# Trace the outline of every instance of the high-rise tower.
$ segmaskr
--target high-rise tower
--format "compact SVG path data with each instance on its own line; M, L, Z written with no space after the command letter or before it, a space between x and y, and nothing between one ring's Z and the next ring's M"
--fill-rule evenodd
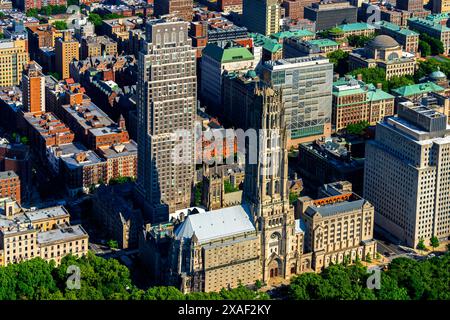
M250 106L252 112L248 112L247 129L254 129L258 131L257 154L256 163L252 163L250 151L246 153L246 162L244 188L244 197L246 202L250 204L254 216L256 227L261 234L261 257L263 281L277 276L285 278L296 272L296 252L301 253L302 249L295 231L295 221L293 208L289 203L288 176L287 133L284 117L284 106L281 95L281 90L274 90L269 87L255 89L253 102ZM251 146L247 146L247 151L252 150Z
M150 20L146 26L146 43L139 55L139 71L137 87L138 91L138 190L140 194L153 208L152 222L159 222L168 220L167 213L190 206L192 181L194 174L194 155L193 140L184 142L184 161L175 161L173 153L179 143L179 138L174 134L180 130L192 134L196 109L196 62L195 51L188 36L188 23L172 17L166 17L162 19Z
M42 67L37 63L33 61L26 66L23 72L22 79L23 105L26 112L36 113L45 112L45 77L42 71Z

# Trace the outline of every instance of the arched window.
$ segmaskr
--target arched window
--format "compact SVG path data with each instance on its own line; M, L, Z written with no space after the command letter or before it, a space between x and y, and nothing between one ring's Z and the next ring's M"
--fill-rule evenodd
M181 44L183 42L185 41L184 36L184 31L179 31L178 40Z

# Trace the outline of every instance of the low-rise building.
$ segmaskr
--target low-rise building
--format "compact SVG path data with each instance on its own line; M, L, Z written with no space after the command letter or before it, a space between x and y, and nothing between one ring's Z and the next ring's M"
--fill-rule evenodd
M409 28L418 32L426 34L439 40L443 43L444 49L444 53L448 54L450 51L450 28L445 25L435 21L429 19L417 18L408 19L408 24Z
M142 224L142 220L141 211L135 207L132 198L133 188L133 184L118 184L120 185L100 186L95 192L93 198L93 218L101 225L103 230L109 238L117 241L119 248L124 249L133 248L137 248L138 244L138 237Z
M395 39L398 43L402 45L403 50L412 53L417 53L418 51L419 38L419 34L407 28L403 28L395 24L385 21L381 21L376 24L379 28L381 34L387 35Z
M27 135L29 138L30 144L38 153L41 157L45 157L47 147L73 142L75 137L74 133L61 121L52 113L35 114L29 113L24 114L24 119L27 125L26 130Z
M394 76L413 75L416 69L416 60L415 55L408 52L403 51L398 42L391 37L386 35L378 35L363 48L353 50L349 55L349 64L350 70L361 68L369 68L378 67L384 69L386 73L386 79L388 80Z
M70 216L63 206L59 206L35 210L26 211L15 202L9 198L0 199L0 253L2 253L1 261L3 266L28 260L36 257L40 257L45 260L49 261L54 260L58 265L64 256L71 254L75 256L80 257L87 254L88 248L88 235L81 225L77 225L71 226L69 222Z
M88 57L93 57L105 55L113 55L117 54L117 43L108 37L106 36L90 36L81 38L81 46L80 50L81 50L80 58L85 59Z
M374 220L374 207L367 201L354 193L350 192L340 192L336 195L323 197L315 200L308 197L300 197L298 203L298 212L305 225L305 251L313 252L314 269L326 268L331 264L347 262L352 263L358 260L374 259L376 251L376 242L373 238Z
M362 194L363 188L364 160L364 152L354 152L350 143L346 140L342 138L331 138L324 141L316 141L311 143L299 144L298 166L300 175L304 181L304 186L310 189L313 195L323 184L344 180L352 182L355 193Z
M371 84L366 84L360 79L356 79L348 75L347 77L338 79L333 85L332 124L335 131L339 131L345 128L350 124L365 121L372 125L380 121L386 116L390 116L394 114L394 97L381 89Z

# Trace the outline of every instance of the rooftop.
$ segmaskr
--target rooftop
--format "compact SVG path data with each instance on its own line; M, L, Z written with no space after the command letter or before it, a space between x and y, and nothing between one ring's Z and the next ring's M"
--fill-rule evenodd
M372 25L367 23L361 22L359 22L357 23L343 24L338 26L338 28L342 30L344 32L356 31L365 30L373 30L376 28Z
M282 49L283 46L275 40L261 34L255 33L249 33L249 38L250 36L253 40L255 46L264 47L262 48L272 53L275 53Z
M412 21L414 28L414 24L422 25L425 29L426 28L432 29L439 32L446 32L450 31L450 28L445 25L440 24L440 23L433 20L431 20L420 18L409 18L408 21L408 25L410 21L411 23Z
M399 88L393 89L392 92L397 95L405 97L421 94L431 92L441 92L445 90L446 89L438 85L433 82L424 82L426 83L422 83L404 86Z
M255 231L255 227L253 223L249 207L245 205L240 205L206 212L188 215L182 224L178 226L175 232L176 239L191 239L194 233L199 243L203 243L247 232Z
M18 176L14 171L10 170L11 171L1 171L0 174L0 180L4 179L17 178L18 178Z
M126 156L135 155L137 154L137 144L135 141L131 140L130 141L125 143L115 144L111 146L100 147L98 150L99 154L106 159Z
M336 46L340 45L338 43L332 40L328 39L314 39L316 40L311 40L307 41L308 43L319 46L320 47Z
M204 56L208 56L217 61L222 63L237 62L237 61L252 60L254 59L253 55L247 48L236 46L222 47L213 43L208 45L203 49L202 54Z
M65 227L52 230L45 232L41 232L37 234L37 240L38 244L43 245L47 245L58 242L63 241L67 241L71 239L75 239L88 236L88 235L81 225L75 225L73 226Z
M390 30L396 33L408 36L418 36L420 35L416 32L406 28L402 28L399 26L395 24L385 21L381 20L381 21L375 23L378 25L383 28L389 29Z

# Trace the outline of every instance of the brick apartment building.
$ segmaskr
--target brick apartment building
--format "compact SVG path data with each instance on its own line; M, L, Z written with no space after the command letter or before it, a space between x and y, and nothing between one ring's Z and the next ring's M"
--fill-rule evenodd
M8 197L12 198L20 204L21 202L21 192L20 179L18 175L13 171L2 171L0 174L0 198L4 198Z

